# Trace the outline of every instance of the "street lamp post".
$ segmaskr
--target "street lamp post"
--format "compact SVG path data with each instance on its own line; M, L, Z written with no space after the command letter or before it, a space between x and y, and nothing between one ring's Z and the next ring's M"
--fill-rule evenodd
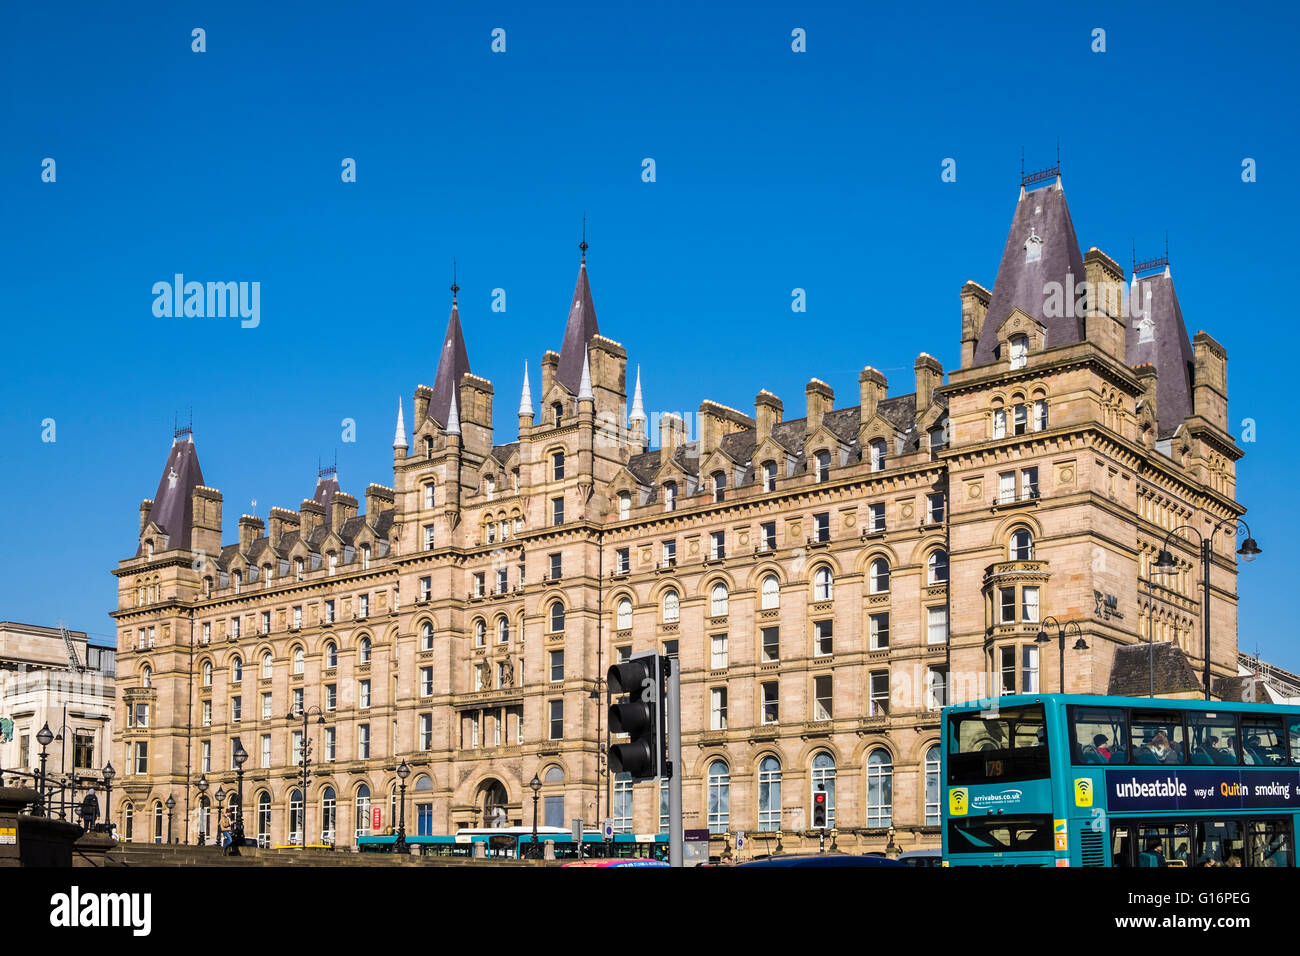
M45 816L47 812L46 805L47 800L46 791L46 772L47 748L54 738L47 721L38 733L36 739L41 746L40 761L40 770L38 792L38 810L34 815Z
M400 781L399 814L399 824L394 845L394 853L406 852L406 837L404 821L406 780L409 776L411 771L404 759L396 769L396 773Z
M206 833L208 822L206 809L203 802L209 785L205 775L201 775L199 779L196 783L196 787L200 794L198 804L201 816L200 821L197 845L202 846L206 845Z
M533 828L532 829L533 858L537 858L538 854L538 808L540 791L542 788L542 784L536 772L529 785L533 792L534 810Z
M1053 616L1048 616L1042 623L1042 627L1035 639L1035 643L1047 643L1052 639L1046 631L1046 627L1049 622L1055 625L1057 632L1057 639L1059 644L1060 658L1059 664L1060 668L1059 675L1060 693L1065 693L1065 636L1072 625L1079 635L1073 647L1077 651L1087 650L1088 646L1083 636L1081 626L1073 619L1062 624Z
M322 727L325 723L324 713L318 705L312 705L302 711L301 715L290 712L286 717L287 721L294 721L301 716L303 724L300 766L302 799L301 840L301 845L306 846L306 822L311 742L308 736L309 717L315 714L318 718L316 723Z
M1228 518L1218 523L1207 536L1191 525L1183 525L1169 531L1157 559L1155 567L1164 573L1176 570L1176 563L1167 546L1178 531L1191 531L1197 536L1202 567L1202 613L1204 662L1203 675L1205 700L1211 700L1211 671L1210 584L1210 571L1214 536L1221 530L1232 526L1235 535L1245 531L1245 537L1242 545L1235 553L1246 562L1253 561L1262 551L1251 534L1249 526L1244 520Z
M242 815L243 797L243 766L249 756L242 746L240 740L237 736L233 741L233 757L236 764L237 780L237 805L235 827L235 831L232 835L231 855L237 856L242 854L238 851L244 840L244 827Z
M227 794L224 790L220 785L214 795L214 801L216 810L217 830L215 837L220 845L220 837L221 821L223 818L223 807ZM233 831L231 834L232 846L233 844ZM224 854L224 845L222 848Z
M167 844L173 843L173 814L176 803L174 796L170 793L165 803L167 810L168 823L167 836Z
M112 834L113 820L111 812L111 783L115 776L115 771L110 761L105 766L102 773L106 791L105 799L104 816L111 837Z

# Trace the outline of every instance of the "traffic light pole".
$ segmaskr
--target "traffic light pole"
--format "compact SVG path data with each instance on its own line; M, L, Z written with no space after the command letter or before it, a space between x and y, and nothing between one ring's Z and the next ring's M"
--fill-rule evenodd
M681 741L681 719L679 667L676 658L665 658L668 670L665 720L668 734L668 754L671 776L669 783L669 862L671 867L684 867L684 848L682 786L683 769Z

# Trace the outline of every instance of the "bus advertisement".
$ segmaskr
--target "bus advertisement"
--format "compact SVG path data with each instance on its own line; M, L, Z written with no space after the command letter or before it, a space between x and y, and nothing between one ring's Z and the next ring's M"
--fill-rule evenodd
M1161 867L1271 867L1295 865L1294 839L1300 807L1300 708L1242 703L1048 694L1004 696L993 701L946 707L942 724L942 842L944 866L980 865Z

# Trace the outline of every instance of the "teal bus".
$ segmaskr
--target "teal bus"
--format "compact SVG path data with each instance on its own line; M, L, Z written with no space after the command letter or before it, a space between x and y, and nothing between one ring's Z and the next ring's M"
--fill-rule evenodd
M413 855L466 858L474 857L474 844L484 844L480 852L487 858L525 859L534 852L540 852L540 844L552 841L555 860L579 860L580 859L668 859L668 834L614 833L611 841L606 841L602 834L593 831L583 832L581 846L575 841L571 830L553 827L537 827L539 851L533 851L533 831L531 827L489 828L489 829L460 829L455 835L408 835L404 840ZM359 852L392 852L396 841L394 834L363 836L356 841Z
M941 733L942 851L944 866L1287 867L1296 865L1294 839L1300 819L1300 707L1194 700L1043 694L1014 695L944 708Z

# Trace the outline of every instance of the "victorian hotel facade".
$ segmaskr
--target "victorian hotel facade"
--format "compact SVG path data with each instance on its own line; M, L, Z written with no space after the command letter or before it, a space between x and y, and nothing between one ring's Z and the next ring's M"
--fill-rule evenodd
M960 289L961 368L948 372L923 352L902 389L868 366L848 403L813 378L794 417L778 395L759 390L750 411L703 401L696 416L657 414L653 448L639 373L629 400L627 351L598 330L584 253L560 351L541 356L538 403L525 366L516 438L497 444L493 429L494 384L472 373L455 296L433 386L415 388L409 437L399 401L392 485L368 484L363 505L328 470L300 506L237 519L238 538L223 544L222 493L204 483L192 433L175 437L155 497L140 503L138 549L118 566L119 702L113 755L125 769L114 820L127 840L161 839L163 803L174 794L188 840L212 832L211 795L236 790L234 740L243 744L245 833L268 844L333 842L341 847L397 824L398 764L407 763L406 831L444 835L469 826L533 824L533 775L540 779L540 823L567 827L573 818L643 834L666 829L666 791L614 779L602 769L607 735L603 674L612 661L652 648L675 657L682 671L685 828L710 830L713 853L765 851L813 846L811 793L826 786L837 847L854 852L937 846L939 708L945 700L1042 689L1105 693L1116 649L1149 639L1173 644L1200 671L1202 656L1195 546L1176 542L1177 574L1149 573L1168 530L1189 523L1202 530L1243 513L1233 494L1238 449L1228 431L1225 350L1203 331L1189 341L1166 262L1129 277L1105 252L1079 249L1058 172L1023 183L992 292L971 281ZM1212 560L1212 669L1218 677L1236 674L1236 569L1231 536L1218 536ZM1047 617L1078 623L1086 650L1071 627L1061 675L1055 624L1048 644L1034 641ZM308 789L300 783L304 727L311 745Z

